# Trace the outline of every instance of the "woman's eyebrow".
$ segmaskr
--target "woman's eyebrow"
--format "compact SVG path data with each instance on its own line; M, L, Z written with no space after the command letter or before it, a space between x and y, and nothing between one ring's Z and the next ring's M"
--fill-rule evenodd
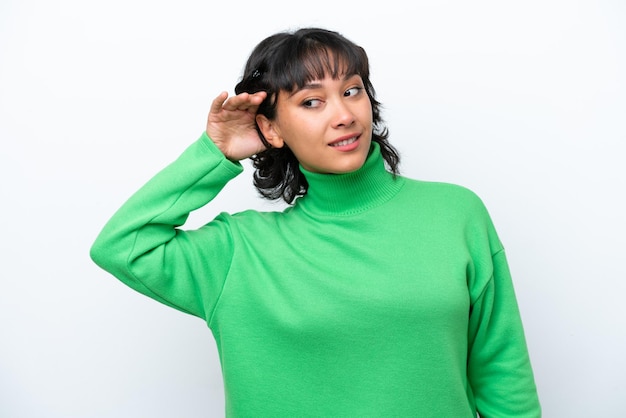
M304 85L300 88L298 88L294 90L290 93L288 97L291 97L300 92L305 90L309 90L318 89L323 87L323 83L315 81L317 82L310 82Z
M312 81L307 83L301 87L294 90L288 95L289 98L298 93L299 92L306 90L311 90L321 88L323 87L323 83L319 81ZM342 81L347 81L356 76L358 76L358 74L352 74L350 75L344 74L343 78L342 76Z

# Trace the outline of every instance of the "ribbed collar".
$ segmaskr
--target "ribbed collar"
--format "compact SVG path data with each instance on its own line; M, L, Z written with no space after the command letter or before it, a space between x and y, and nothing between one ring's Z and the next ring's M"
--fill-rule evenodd
M400 190L405 180L401 177L395 177L386 170L378 142L372 142L369 154L363 166L354 172L342 174L321 174L308 171L301 167L300 169L307 179L309 186L307 194L296 201L296 207L310 213L329 215L349 215L365 211L382 204L394 196Z

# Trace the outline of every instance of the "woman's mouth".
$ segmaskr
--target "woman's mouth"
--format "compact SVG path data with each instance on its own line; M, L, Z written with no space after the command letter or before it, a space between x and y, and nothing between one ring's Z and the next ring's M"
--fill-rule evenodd
M355 136L353 137L335 142L330 144L330 146L335 147L340 147L344 146L349 145L355 142L358 138L359 137Z

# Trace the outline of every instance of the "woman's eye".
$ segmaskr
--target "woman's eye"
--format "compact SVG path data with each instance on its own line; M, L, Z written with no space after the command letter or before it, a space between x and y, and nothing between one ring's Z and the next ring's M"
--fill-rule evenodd
M308 99L303 102L303 106L309 108L314 108L319 106L321 101L318 99Z
M350 96L354 96L360 93L363 89L362 87L352 87L344 92L344 96L348 97Z

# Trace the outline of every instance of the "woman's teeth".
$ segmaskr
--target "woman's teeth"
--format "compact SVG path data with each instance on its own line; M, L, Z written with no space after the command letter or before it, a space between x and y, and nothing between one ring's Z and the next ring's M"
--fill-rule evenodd
M331 144L331 146L344 146L352 143L356 141L357 137L353 137L353 138L346 139L335 143Z

